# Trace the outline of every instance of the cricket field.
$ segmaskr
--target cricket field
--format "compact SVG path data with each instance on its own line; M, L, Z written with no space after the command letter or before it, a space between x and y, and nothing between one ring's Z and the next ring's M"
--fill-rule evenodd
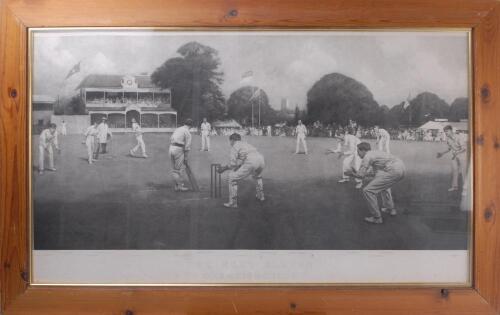
M362 220L369 212L360 190L355 189L354 183L337 184L341 176L342 162L335 154L325 155L325 149L337 147L337 140L329 138L308 138L309 155L295 154L295 139L287 137L243 137L264 155L266 164L263 176L266 201L261 203L255 199L254 180L250 177L239 184L239 209L229 209L222 206L227 200L227 171L223 176L222 199L210 199L210 163L228 163L230 147L228 137L222 136L211 137L211 152L200 152L201 138L193 135L193 144L189 159L201 192L174 192L168 150L170 134L144 134L149 159L131 157L128 152L136 144L133 134L115 134L109 146L109 152L92 165L87 163L83 136L71 135L60 137L61 154L55 156L56 172L45 172L42 176L37 173L38 137L33 137L33 200L34 248L39 249L252 249L376 250L468 249L471 212L459 210L460 193L448 193L451 175L450 155L437 160L436 153L446 149L445 143L391 141L391 152L403 160L407 169L405 178L392 189L398 215L393 217L384 214L384 224L372 225Z

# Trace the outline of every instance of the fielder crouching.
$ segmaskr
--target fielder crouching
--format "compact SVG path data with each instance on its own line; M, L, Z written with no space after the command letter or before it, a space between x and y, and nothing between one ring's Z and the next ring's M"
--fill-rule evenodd
M391 187L402 179L405 173L405 166L401 159L387 152L372 150L369 143L363 142L357 145L357 149L358 153L362 160L361 166L358 172L354 170L348 171L349 175L362 179L368 176L370 167L375 171L375 176L363 189L363 195L369 206L372 216L364 218L369 223L379 224L384 223L380 212L388 212L392 215L396 215L396 212L391 192ZM380 210L377 197L379 193L381 195L382 203L382 207Z
M224 204L225 207L233 208L237 208L238 186L238 182L250 175L256 180L256 197L260 202L265 200L263 188L263 183L261 175L265 165L264 157L259 153L255 147L241 140L241 136L234 132L229 138L231 147L230 156L230 164L219 168L219 173L222 173L227 170L231 170L228 177L229 191L229 202Z

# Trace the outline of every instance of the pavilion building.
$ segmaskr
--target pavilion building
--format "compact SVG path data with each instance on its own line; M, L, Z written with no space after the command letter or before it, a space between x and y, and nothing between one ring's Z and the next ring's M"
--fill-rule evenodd
M139 122L143 131L171 131L177 127L177 112L172 107L172 98L170 89L161 89L152 83L150 76L146 75L113 75L93 74L88 76L77 86L90 118L90 122L99 121L106 116L109 126L115 131L125 131L132 126L132 118Z

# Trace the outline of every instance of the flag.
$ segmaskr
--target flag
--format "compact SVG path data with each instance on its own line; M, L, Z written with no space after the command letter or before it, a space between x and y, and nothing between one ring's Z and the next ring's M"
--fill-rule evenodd
M250 98L249 101L251 101L260 95L260 93L261 89L259 88L257 88Z
M252 80L253 76L253 71L248 71L244 73L243 73L241 77L240 84L247 82L251 80Z
M72 67L71 70L70 70L65 78L65 80L72 76L74 74L80 72L80 65L81 61L79 62Z
M242 79L248 78L253 76L253 71L248 71L244 73L243 72Z
M408 100L405 100L404 104L403 105L404 110L405 109L410 106L410 104Z
M403 105L403 109L406 109L409 105L410 107L410 103L409 101L411 97L410 91L408 95L408 96Z

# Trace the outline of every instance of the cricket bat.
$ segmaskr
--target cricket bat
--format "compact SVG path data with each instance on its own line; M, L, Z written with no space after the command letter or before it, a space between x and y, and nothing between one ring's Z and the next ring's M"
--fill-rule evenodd
M199 190L199 188L196 180L192 172L188 163L186 161L185 166L186 173L187 175L193 190L194 191L198 192Z

